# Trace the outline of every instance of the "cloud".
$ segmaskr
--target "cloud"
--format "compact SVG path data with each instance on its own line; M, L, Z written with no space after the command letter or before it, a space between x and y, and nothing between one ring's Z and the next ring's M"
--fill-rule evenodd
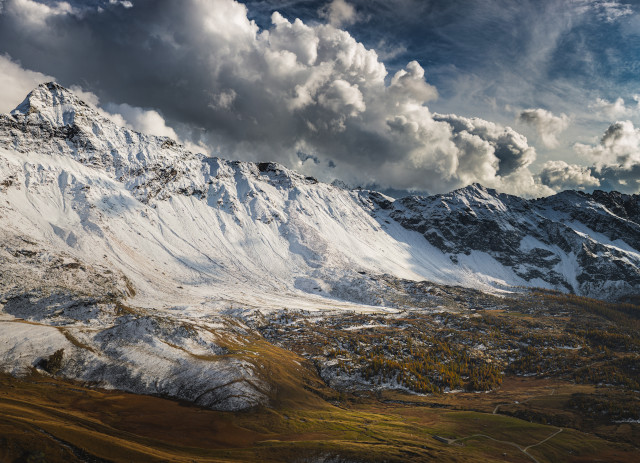
M594 12L597 18L608 23L613 23L626 16L632 15L633 11L630 5L613 0L574 0L574 2L579 11L584 12Z
M359 17L354 6L348 3L344 0L333 0L319 10L319 16L327 20L332 25L338 28L347 25L351 25L358 21Z
M76 96L86 103L94 107L99 109L100 101L98 97L93 93L89 91L86 91L81 87L77 85L73 85L68 88L76 95ZM53 78L50 80L54 80Z
M396 43L395 42L389 43L388 40L380 39L375 46L375 49L381 61L385 62L391 60L393 60L407 53L407 48L405 45Z
M127 0L109 0L109 4L114 5L120 5L124 7L125 8L131 8L133 7L133 3L131 1Z
M434 114L434 120L446 122L452 127L454 143L462 139L464 144L472 143L474 148L470 150L470 154L489 151L496 158L496 175L506 176L519 169L526 168L535 160L536 154L534 149L529 146L526 138L511 128L503 126L477 118L466 118L459 116Z
M34 88L41 83L47 82L53 80L52 77L41 73L23 69L19 63L14 61L7 55L0 55L0 113L7 113L14 109L25 97Z
M63 85L78 84L96 94L102 101L128 103L102 106L109 111L119 114L128 125L143 131L190 140L205 142L215 154L232 159L277 161L324 180L332 180L338 171L342 179L351 184L440 192L477 182L511 193L530 195L550 194L553 190L538 182L529 169L537 154L525 137L510 128L481 119L431 113L427 105L439 95L435 87L427 82L424 69L417 61L411 61L389 76L377 53L354 39L349 33L330 24L308 24L273 13L270 27L262 30L248 17L247 6L232 0L186 0L180 3L167 0L137 0L133 9L101 2L102 12L86 10L81 17L71 12L49 17L36 34L26 34L21 26L25 19L10 12L0 14L0 43L31 59L31 63L59 77ZM311 153L319 162L301 162L298 153ZM9 4L24 0L5 0Z
M576 144L574 148L576 152L594 162L592 170L594 176L598 178L605 187L625 192L635 193L640 192L640 128L635 128L631 121L618 121L608 127L598 144L594 145Z
M297 155L300 160L302 164L309 160L310 160L315 164L320 164L321 161L315 156L314 155L302 152L298 152Z
M559 116L555 116L550 111L539 108L537 109L528 109L521 111L518 116L518 120L534 127L543 144L550 149L559 146L557 136L568 128L570 119L567 115L563 113Z
M166 121L157 111L145 109L137 107L133 107L127 104L121 104L117 105L112 103L104 105L104 109L109 113L121 116L126 121L126 125L136 131L152 135L169 137L175 140L179 140L178 136L174 130L166 125Z
M596 187L600 186L600 180L593 176L593 169L589 167L585 167L573 164L569 164L564 161L548 161L543 166L539 174L541 182L557 191L569 189L574 189L583 190L587 188Z
M631 121L618 121L609 126L600 140L599 144L595 145L576 144L574 148L580 154L595 161L595 165L598 167L610 165L616 165L622 168L629 168L636 164L640 164L640 129L636 129Z
M233 89L229 89L223 91L218 94L214 95L210 104L208 105L213 109L221 109L228 110L232 109L233 103L237 96L237 93Z
M592 189L596 187L628 193L640 193L640 128L635 128L631 121L619 121L610 125L606 130L598 143L593 145L575 144L574 149L580 156L592 162L591 166L585 167L567 163L563 161L551 161L544 164L539 175L540 182L552 188L556 191L569 188L576 189Z
M631 115L640 108L640 97L637 95L632 96L636 102L636 107L627 107L623 98L619 97L615 101L611 102L601 98L597 98L595 102L589 105L589 108L594 110L610 119L614 119Z
M401 69L397 71L391 80L390 90L397 96L399 100L406 99L414 99L421 102L425 102L436 99L438 95L436 88L425 81L424 74L424 70L416 60L408 63L405 69Z
M105 116L117 124L145 134L171 138L184 143L172 128L168 126L165 120L156 110L130 106L127 104L117 104L111 103L101 104L97 95L78 86L71 86L70 89L78 98L92 106ZM54 80L52 77L48 80ZM198 147L201 152L202 148Z
M33 28L42 27L47 20L52 17L61 15L74 14L76 11L70 3L64 1L54 2L47 4L32 0L15 0L6 2L6 13L18 18L23 25Z

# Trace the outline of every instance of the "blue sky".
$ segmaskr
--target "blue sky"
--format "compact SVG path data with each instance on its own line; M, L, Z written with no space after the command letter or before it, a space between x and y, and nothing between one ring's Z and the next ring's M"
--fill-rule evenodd
M640 6L637 2L593 0L484 1L366 0L299 1L255 0L186 0L182 2L101 0L79 2L1 0L0 5L0 68L6 82L30 83L49 76L77 90L131 127L177 138L193 147L216 155L251 160L274 160L326 181L339 177L353 185L375 185L381 188L441 192L476 181L509 193L538 196L565 189L615 189L636 194L640 189L640 72ZM13 102L25 85L5 85L4 93L14 92Z

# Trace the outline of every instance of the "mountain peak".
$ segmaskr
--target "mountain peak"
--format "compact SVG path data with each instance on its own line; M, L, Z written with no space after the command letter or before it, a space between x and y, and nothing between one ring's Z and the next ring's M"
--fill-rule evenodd
M39 122L48 122L53 126L59 126L72 125L77 114L82 111L93 111L86 103L81 100L69 90L55 82L48 82L39 85L27 95L24 101L17 106L11 113L13 116L20 115Z
M485 187L481 184L477 182L475 182L461 189L462 190L464 190L472 192L488 192L487 188Z
M490 197L496 197L500 194L496 190L485 188L482 184L478 183L473 183L466 186L453 191L447 195L460 197L475 198L486 199Z
M10 115L0 115L0 147L7 147L23 152L42 152L52 156L62 156L103 171L113 178L125 183L137 199L148 202L151 198L166 195L175 190L186 191L202 190L203 178L198 174L203 167L199 155L192 154L182 146L167 138L143 134L117 124L98 109L87 104L72 92L53 81L38 85Z

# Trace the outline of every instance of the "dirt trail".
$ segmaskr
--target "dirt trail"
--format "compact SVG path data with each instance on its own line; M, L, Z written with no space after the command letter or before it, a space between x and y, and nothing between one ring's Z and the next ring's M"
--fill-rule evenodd
M514 442L496 439L490 436L483 434L475 434L468 436L460 438L454 439L448 439L437 436L433 437L442 442L446 442L450 445L462 441L480 437L489 439L496 442L512 446L516 448L536 463L540 463L535 457L527 451L532 448L540 445L546 442L557 435L563 431L563 428L559 428L558 430L539 442L533 444L526 447L522 447L518 444ZM494 412L495 415L495 409Z

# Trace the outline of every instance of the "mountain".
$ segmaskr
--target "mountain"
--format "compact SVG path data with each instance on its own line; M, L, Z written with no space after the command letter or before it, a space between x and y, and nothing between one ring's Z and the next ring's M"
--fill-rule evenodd
M376 192L325 184L276 164L233 161L192 153L169 138L146 135L121 127L56 83L41 84L11 113L0 116L0 335L0 368L18 374L40 364L60 348L65 350L63 375L102 386L182 398L215 408L236 409L268 402L274 392L260 374L260 361L230 354L254 335L236 314L282 309L371 311L427 304L428 296L409 289L413 280L463 286L495 293L536 286L610 300L638 293L640 286L640 196L609 193L564 192L548 198L527 200L474 185L442 195L393 199Z
M596 298L609 299L636 293L640 288L639 258L640 240L640 195L625 195L615 192L596 191L591 195L575 191L566 191L551 197L529 200L496 192L476 184L447 194L428 197L409 197L390 202L383 198L377 202L390 217L408 229L421 233L429 243L448 255L453 262L465 268L476 266L488 274L498 275L502 272L513 272L505 277L506 283L544 287Z

